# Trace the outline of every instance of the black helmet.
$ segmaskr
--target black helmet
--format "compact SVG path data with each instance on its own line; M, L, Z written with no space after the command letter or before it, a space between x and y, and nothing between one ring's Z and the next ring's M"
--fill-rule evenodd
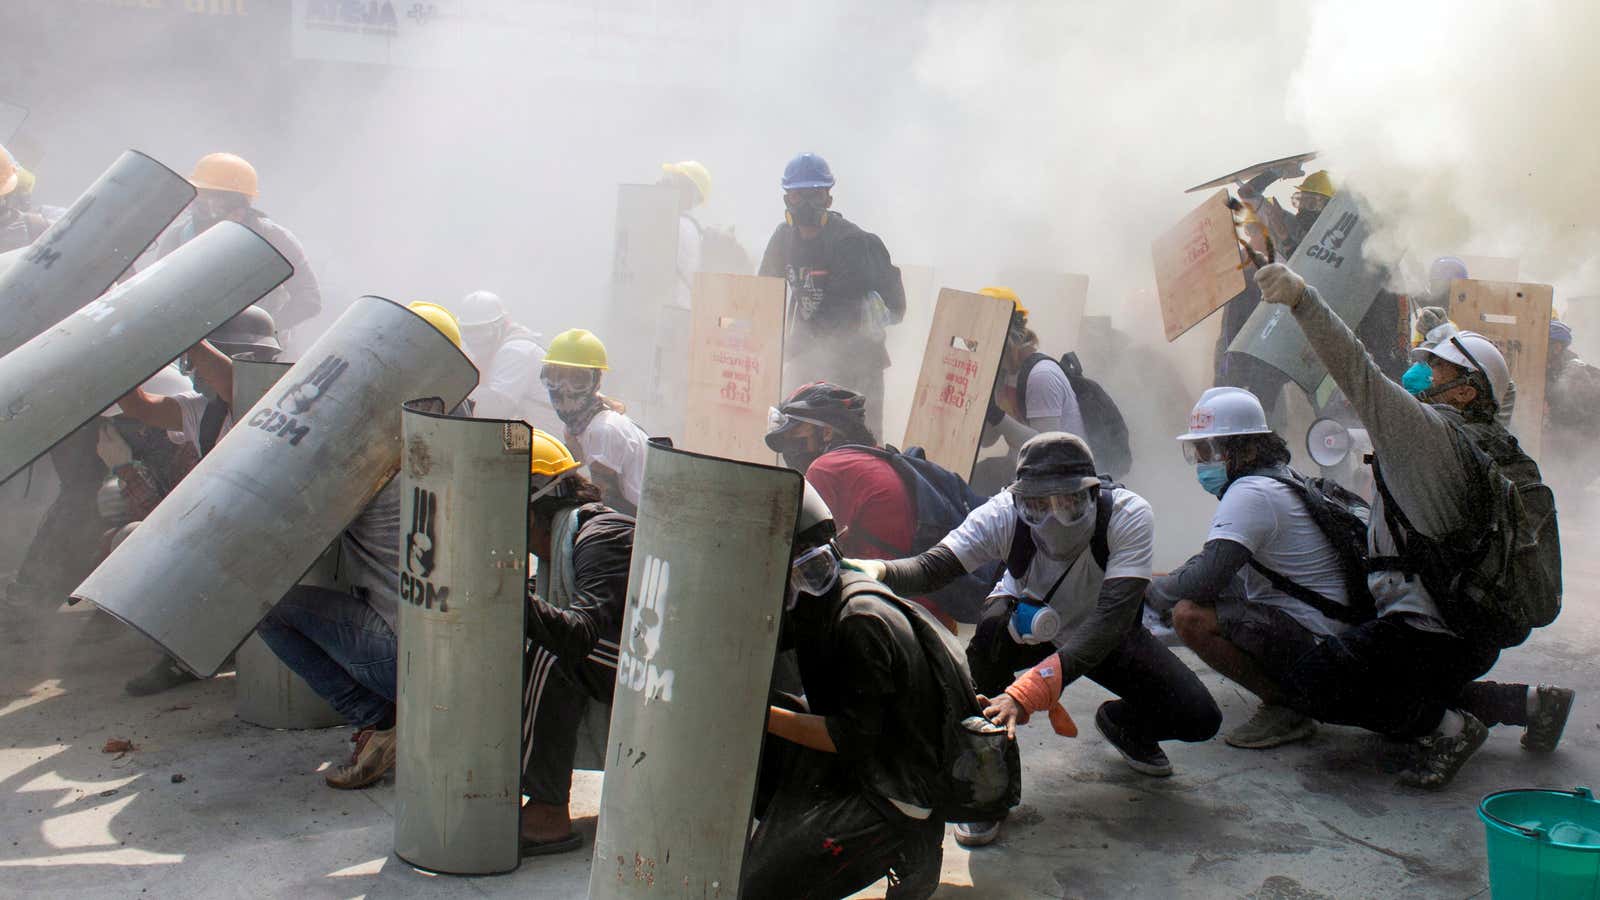
M231 357L236 355L250 353L257 361L270 361L283 351L276 337L275 323L269 312L253 304L225 322L210 334L207 339L223 354Z
M801 387L769 415L769 429L765 437L768 448L780 453L785 435L800 422L831 427L838 431L866 431L865 412L866 398L861 394L829 382L815 382Z

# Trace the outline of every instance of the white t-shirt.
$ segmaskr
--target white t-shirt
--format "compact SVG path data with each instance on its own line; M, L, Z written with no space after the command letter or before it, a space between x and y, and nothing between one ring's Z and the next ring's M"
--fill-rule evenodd
M674 304L687 310L691 306L692 284L696 273L700 271L703 240L700 228L691 216L684 214L679 217L678 236L676 258L676 280L673 296Z
M1108 578L1151 578L1154 540L1153 514L1146 500L1127 489L1115 488L1113 494L1112 514L1107 528L1108 560L1103 572L1088 545L1074 560L1057 560L1038 550L1020 580L1005 572L993 593L1041 601L1065 571L1069 571L1049 603L1060 614L1064 626L1057 639L1058 647L1089 614L1098 601L1102 582ZM1004 490L973 511L959 527L940 541L969 572L990 562L1007 559L1019 520L1012 493Z
M200 443L200 428L208 401L204 395L197 391L187 391L169 396L179 404L182 417L182 432L172 431L167 432L169 439L175 444L192 446L197 453L201 452ZM218 442L229 431L234 423L232 412L225 417L217 438Z
M1026 396L1027 407L1023 412L1030 425L1039 418L1053 418L1058 420L1058 430L1082 436L1085 427L1075 394L1065 373L1057 361L1039 361L1028 373Z
M605 408L596 414L582 433L577 435L569 448L576 459L587 465L598 464L617 474L624 497L628 502L637 507L640 501L648 435L626 415Z
M1342 605L1348 602L1342 565L1333 547L1293 488L1264 476L1245 476L1231 484L1221 500L1206 540L1224 539L1243 545L1257 561L1294 582ZM1263 575L1247 564L1243 570L1248 601L1281 608L1305 628L1322 635L1339 634L1349 626L1325 617L1309 605L1280 591Z
M473 416L484 418L519 419L549 433L560 436L564 428L548 402L548 395L540 380L545 353L531 337L513 336L497 346L487 364L480 364L480 386L470 395L475 404Z

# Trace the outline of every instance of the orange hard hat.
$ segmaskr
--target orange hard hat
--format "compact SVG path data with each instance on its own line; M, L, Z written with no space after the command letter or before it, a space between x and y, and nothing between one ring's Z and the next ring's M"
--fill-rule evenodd
M205 155L196 164L189 180L195 188L236 192L252 198L258 197L258 183L256 171L248 161L232 153L219 152Z

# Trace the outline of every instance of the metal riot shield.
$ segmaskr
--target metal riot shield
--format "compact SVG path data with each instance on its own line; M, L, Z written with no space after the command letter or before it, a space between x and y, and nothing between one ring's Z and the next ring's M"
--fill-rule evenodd
M401 580L395 852L402 860L424 870L463 875L497 874L514 870L519 863L521 724L527 569L527 523L531 428L525 422L449 417L407 406L402 416L405 453L401 474Z
M203 233L158 263L59 322L0 359L0 481L11 476L112 403L292 274L294 268L265 240L241 224L224 222Z
M1342 190L1330 201L1287 264L1307 280L1347 325L1355 330L1385 284L1388 272L1377 261L1363 258L1373 218L1352 192ZM1251 355L1284 372L1308 394L1314 394L1327 373L1287 306L1263 303L1256 308L1229 346L1227 351Z
M19 262L0 274L0 356L8 354L106 291L111 285L195 196L195 189L182 177L144 154L131 150L124 153L75 203L30 246Z
M344 724L344 719L299 676L286 666L255 633L236 652L236 714L243 721L266 728L283 729L310 729L331 727ZM249 409L292 367L289 362L263 361L235 358L233 362L232 403L236 408ZM301 583L339 589L337 563L340 546L336 540L318 559Z
M123 545L117 548L74 592L75 599L88 600L150 637L188 670L210 676L343 529L352 522L398 470L401 460L400 405L411 398L436 397L452 409L476 386L476 371L463 354L431 324L395 302L371 296L357 299L257 405L236 415L236 424Z
M588 894L590 898L736 896L750 824L780 620L802 481L792 470L709 457L652 444L649 449L631 567L598 828Z

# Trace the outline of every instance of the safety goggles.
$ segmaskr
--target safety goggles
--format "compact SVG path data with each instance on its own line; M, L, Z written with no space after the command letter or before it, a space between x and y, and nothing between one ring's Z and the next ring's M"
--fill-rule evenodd
M791 594L805 594L820 596L826 593L837 581L839 573L839 559L830 542L803 553L792 562L789 580Z
M597 370L563 365L545 365L541 372L540 379L547 391L565 393L587 391L594 386Z
M820 207L825 205L829 190L825 188L811 188L807 189L796 189L785 192L784 201L786 206L793 209L808 205Z
M1039 527L1052 517L1062 524L1066 524L1079 520L1088 510L1092 502L1091 490L1086 489L1072 493L1029 497L1019 496L1015 498L1018 512L1024 522L1034 527Z
M1219 461L1223 459L1220 446L1215 438L1200 438L1202 439L1180 441L1185 461L1190 465Z

